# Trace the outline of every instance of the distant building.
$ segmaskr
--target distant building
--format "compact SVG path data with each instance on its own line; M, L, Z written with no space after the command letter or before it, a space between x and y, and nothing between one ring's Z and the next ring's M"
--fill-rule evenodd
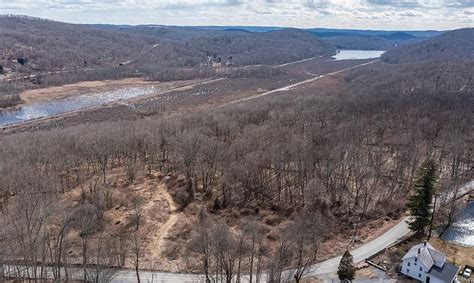
M448 283L455 282L456 276L460 268L446 261L445 255L435 249L428 243L426 242L420 244L413 246L402 259L402 264L401 273L421 282L430 283Z

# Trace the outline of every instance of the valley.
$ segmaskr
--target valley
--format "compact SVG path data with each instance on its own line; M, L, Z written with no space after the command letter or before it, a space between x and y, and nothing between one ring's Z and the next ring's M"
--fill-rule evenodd
M335 281L343 253L350 251L357 270L368 268L365 260L406 242L433 237L441 242L443 231L460 227L456 217L460 204L472 192L472 160L474 92L471 28L444 32L394 32L309 29L273 29L266 31L191 27L70 24L26 17L1 16L2 79L0 89L0 255L2 276L9 279L99 282L133 282L150 281L179 282L289 282L307 280ZM421 188L434 189L426 206L431 220L420 229L409 223L417 218L413 203ZM434 164L433 185L419 185L427 180L427 164ZM340 48L365 45L359 50Z

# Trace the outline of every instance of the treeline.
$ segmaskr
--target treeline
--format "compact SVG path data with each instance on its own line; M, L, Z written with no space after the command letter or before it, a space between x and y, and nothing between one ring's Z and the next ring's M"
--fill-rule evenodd
M138 34L146 36L152 36L162 40L158 46L150 51L147 56L143 56L136 61L139 66L148 63L169 63L174 67L186 67L197 66L207 62L208 57L225 64L228 58L233 65L242 66L259 64L274 65L294 61L306 58L334 53L336 49L333 45L320 39L307 31L295 29L284 29L261 33L256 33L239 30L228 30L224 31L200 29L193 27L172 27L138 26L123 27L111 26L95 26L102 29L118 31L131 34Z
M164 67L157 65L146 65L136 68L129 66L120 66L78 70L56 73L44 73L30 76L24 79L27 83L20 81L0 84L0 90L5 92L0 94L7 94L9 100L10 97L19 98L18 94L20 89L31 88L38 88L63 85L85 81L108 80L116 80L135 77L142 77L147 80L159 81L164 82L196 79L203 78L234 77L245 77L266 78L283 74L284 70L267 66L228 67L217 68L209 67L198 67L194 68L176 67Z
M21 103L21 98L19 95L19 93L21 89L18 85L11 83L2 81L1 83L0 81L0 108L4 108L8 107L15 106Z
M141 68L142 74L144 74L145 78L149 80L160 81L164 82L167 81L171 81L188 80L202 78L216 78L220 77L243 78L251 77L254 78L267 78L280 75L285 73L285 71L278 68L274 68L271 66L262 65L260 66L234 67L228 67L214 68L210 67L190 68L162 68L155 66L149 66Z
M238 31L220 31L200 30L192 27L186 28L142 26L134 27L99 25L79 25L50 21L27 17L0 16L0 23L5 33L0 40L0 63L17 74L33 74L56 71L83 70L98 68L111 69L118 66L131 66L138 68L151 64L163 68L182 68L199 67L213 62L238 66L261 64L274 65L320 55L327 55L335 52L335 48L330 44L321 40L308 32L295 29L280 30L264 33L254 33ZM68 74L61 73L67 78Z
M435 37L427 39L423 41L398 47L390 50L381 57L383 61L391 63L406 63L433 60L450 60L454 59L459 60L474 60L474 43L471 41L474 36L474 28L465 28L447 32Z
M135 36L130 34L92 29L86 26L56 22L27 17L5 16L0 16L0 23L3 33L0 42L0 59L6 67L23 72L33 71L38 72L78 68L116 66L123 61L128 60L145 48L157 42L156 39L144 36ZM26 64L15 64L11 61L18 58L24 58L29 62Z
M113 189L106 186L84 186L91 176L100 177L101 183L117 168L125 168L131 184L137 172L156 171L184 175L188 185L172 193L181 210L185 210L193 202L210 203L210 214L218 214L232 208L245 208L257 217L261 209L270 209L297 221L305 213L316 213L326 219L337 219L338 223L354 223L402 207L414 173L420 162L430 155L440 164L443 178L472 174L473 108L473 88L463 87L473 65L440 66L435 75L426 76L420 69L378 65L370 70L357 71L347 78L347 90L339 91L308 87L210 111L166 118L155 117L129 122L110 122L41 132L25 133L2 137L0 144L0 189L2 201L1 249L6 259L22 259L25 264L39 267L38 262L48 262L59 268L68 262L67 248L71 234L77 232L82 240L82 265L124 265L123 258L134 259L133 264L139 269L143 251L139 238L141 224L140 201L130 203L130 228L122 234L110 235L103 229L101 216L113 206L109 197ZM265 252L265 259L259 260L257 252L242 252L239 237L245 237L245 246L251 240L226 226L205 224L214 218L204 215L190 242L190 252L201 256L203 272L228 278L252 267L256 275L263 270L272 271L277 282L284 267L313 262L315 254L311 253L311 241L304 240L304 260L299 262L295 256L299 239L294 237L285 242L284 231L272 242L275 249ZM81 203L65 211L58 209L57 200L72 188L83 185L84 189ZM276 257L275 251L291 252L285 256ZM424 78L420 87L410 87L419 83L420 78ZM460 73L442 72L450 69ZM248 263L254 257L253 265Z

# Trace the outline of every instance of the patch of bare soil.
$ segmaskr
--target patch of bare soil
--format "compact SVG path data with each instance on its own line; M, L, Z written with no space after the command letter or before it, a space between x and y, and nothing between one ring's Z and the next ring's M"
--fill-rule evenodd
M65 211L72 211L78 206L89 201L88 195L106 193L110 204L102 216L103 224L101 230L112 235L132 235L134 230L133 215L135 207L134 202L140 198L140 212L141 216L139 238L142 248L142 268L152 268L163 269L169 266L167 259L161 255L166 247L164 241L168 236L170 230L175 224L178 218L176 211L176 205L169 194L160 174L154 174L150 175L140 174L132 185L128 183L126 172L123 168L119 168L108 174L104 185L102 178L97 176L92 177L82 186L76 187L62 196L59 205ZM67 252L72 263L80 263L81 257L81 243L78 229L73 229L71 238L72 244ZM133 253L131 249L132 244L130 241L125 267L133 267Z
M467 265L474 266L474 247L466 247L455 245L451 243L446 242L438 238L433 238L429 241L435 248L443 252L447 257L448 261L452 262L459 266L460 265L462 266Z
M194 201L181 210L179 205L175 200L180 191L186 188L187 182L183 176L164 176L158 172L147 174L143 172L139 173L132 185L128 183L126 168L121 167L115 169L107 174L106 182L99 176L94 176L88 179L84 184L65 193L61 198L59 205L62 211L72 211L79 206L98 197L92 194L107 194L109 204L102 217L104 223L101 230L112 235L124 235L133 236L134 230L133 217L135 200L140 199L140 211L141 217L139 237L141 248L140 268L175 272L200 271L200 264L198 260L188 253L187 244L198 221L198 217L201 211L211 211L215 199L207 197L198 190ZM238 231L251 221L256 220L262 225L266 240L270 249L277 244L282 229L293 221L294 212L291 208L257 207L250 206L243 208L230 208L222 209L216 212L216 216L226 222L234 231ZM341 254L352 242L353 230L349 228L345 230L328 228L331 236L321 245L319 259L321 261ZM357 231L358 240L356 245L360 245L380 235L397 223L397 219L385 217L360 224ZM70 239L72 244L68 247L69 263L81 263L81 241L78 228L73 228ZM129 241L125 267L133 268L133 242ZM90 245L95 246L92 241Z

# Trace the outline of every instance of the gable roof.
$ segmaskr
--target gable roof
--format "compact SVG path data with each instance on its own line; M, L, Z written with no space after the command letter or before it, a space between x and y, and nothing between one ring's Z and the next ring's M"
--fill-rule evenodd
M430 270L434 266L438 266L436 267L442 268L446 261L445 257L442 253L438 251L429 243L425 242L426 243L421 243L413 246L401 260L405 260L413 258L417 258L425 268L425 270Z
M441 280L444 282L452 282L452 281L456 275L459 269L460 268L454 265L449 262L444 262L446 263L442 266L444 267L433 266L431 270L428 273L428 274Z

